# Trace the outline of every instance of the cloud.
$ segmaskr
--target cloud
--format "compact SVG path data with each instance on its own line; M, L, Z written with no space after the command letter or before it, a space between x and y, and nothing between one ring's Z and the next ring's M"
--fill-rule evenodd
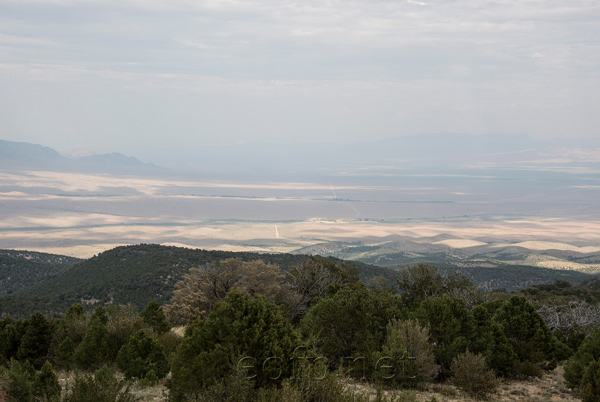
M596 135L599 118L594 109L600 102L599 2L584 0L565 1L505 0L395 1L387 0L275 1L161 0L19 0L0 3L0 90L4 89L0 102L0 130L32 139L42 127L24 117L30 114L48 115L43 119L52 132L96 136L101 130L91 124L104 123L107 131L159 136L159 131L175 124L175 131L208 136L218 132L228 137L227 141L269 137L269 131L296 137L303 134L338 140L345 137L384 136L432 131L527 131L535 135ZM50 110L59 117L51 118L47 103L36 95L46 90L50 98L76 97L78 102L53 102ZM144 124L144 114L151 115L155 125ZM77 124L68 116L89 116ZM203 110L211 110L221 117L205 116ZM213 105L228 107L226 111L213 111ZM122 116L121 108L129 109L129 117Z

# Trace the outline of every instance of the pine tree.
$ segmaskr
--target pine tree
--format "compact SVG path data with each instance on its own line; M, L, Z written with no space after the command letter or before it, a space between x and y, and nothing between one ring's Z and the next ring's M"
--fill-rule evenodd
M146 308L140 314L146 324L152 327L158 334L162 334L170 330L170 326L167 322L166 317L163 311L161 306L154 300L147 304Z
M92 369L101 366L107 359L109 353L108 342L108 332L100 317L96 317L91 323L82 342L77 349L74 355L75 362L83 369Z
M36 369L41 368L47 358L50 345L53 333L53 325L40 313L36 313L26 321L24 333L21 340L17 355L18 360L27 360L33 364Z
M40 372L36 374L33 384L33 392L37 399L50 402L53 401L59 401L61 394L61 388L56 375L50 363L47 360Z
M120 370L124 373L127 378L144 378L148 372L153 371L155 376L159 378L163 378L169 373L169 364L164 354L162 346L155 340L148 336L142 330L130 338L129 344L122 347L117 356L117 363Z
M68 369L70 368L73 362L73 358L76 348L74 343L68 335L59 345L55 353L56 361L56 365L61 368Z
M587 366L581 384L581 392L582 402L600 402L600 361L594 360Z
M179 348L172 365L172 375L167 384L170 390L170 398L175 401L193 399L205 388L218 383L239 369L239 366L252 366L250 375L255 375L254 380L257 387L278 383L291 374L292 366L291 358L297 342L297 335L289 322L283 315L279 307L259 295L254 297L234 291L229 294L224 301L217 304L205 320L198 320L186 330L186 335Z

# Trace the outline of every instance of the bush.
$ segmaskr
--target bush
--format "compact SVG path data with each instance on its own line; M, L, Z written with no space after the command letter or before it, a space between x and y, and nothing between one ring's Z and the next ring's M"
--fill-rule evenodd
M279 307L269 302L261 295L254 297L234 291L229 294L224 301L217 304L205 320L198 320L186 330L186 334L173 360L172 369L172 376L167 383L172 400L179 401L193 398L209 387L221 382L241 366L254 366L250 375L254 377L255 386L259 387L278 383L291 374L293 352L297 342L297 336L292 326L283 315Z
M469 394L476 397L485 397L496 390L497 385L497 381L493 371L486 366L485 359L482 355L476 355L468 351L454 358L451 367L453 373L450 379L451 383Z
M562 349L559 341L551 332L541 317L534 308L524 297L518 296L513 296L500 307L496 312L494 320L501 325L508 340L519 362L536 365L543 369L552 369L556 366L559 353ZM516 365L517 369L523 365Z
M117 356L117 363L118 367L128 379L135 378L141 379L145 377L151 370L157 378L163 378L169 373L169 364L164 354L162 346L155 340L147 336L142 329L135 335L131 336L128 344L122 347Z
M123 380L121 381L117 380L113 372L106 366L101 367L94 375L76 373L74 382L67 392L63 402L133 402L137 400L129 391L129 386L127 382Z
M328 358L331 365L336 366L339 362L347 359L358 358L362 359L359 364L366 367L373 367L371 360L374 353L381 350L385 336L384 329L392 318L405 318L406 312L399 296L368 290L362 283L345 287L337 291L334 295L320 300L312 307L308 311L301 322L300 327L304 335L316 339L321 353ZM363 371L359 370L358 376L364 375Z
M567 386L571 388L577 388L580 386L585 370L593 360L600 360L600 328L594 328L589 336L584 339L574 356L569 360L565 366L564 378Z
M600 361L593 360L588 366L585 371L584 375L581 382L581 392L582 402L600 402Z
M463 300L456 298L438 298L424 300L417 311L417 315L422 325L426 325L429 329L432 340L436 345L434 352L436 363L441 366L440 376L447 379L451 371L450 367L453 359L468 349L469 342L473 335L474 327L474 320L472 316L466 308Z
M376 375L381 380L388 380L392 383L398 385L412 387L424 382L432 381L437 375L439 371L439 367L435 362L432 345L430 344L429 331L421 326L416 320L401 321L393 318L387 326L387 332L382 351L377 357L378 362L392 367L392 373L387 373L385 369L379 371Z

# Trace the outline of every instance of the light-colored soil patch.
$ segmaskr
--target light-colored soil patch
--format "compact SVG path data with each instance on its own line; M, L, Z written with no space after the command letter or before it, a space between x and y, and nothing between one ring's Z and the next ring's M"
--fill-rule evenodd
M446 239L448 240L444 240L433 243L434 244L441 244L446 245L453 248L466 248L485 245L488 243L486 243L474 240L466 239Z

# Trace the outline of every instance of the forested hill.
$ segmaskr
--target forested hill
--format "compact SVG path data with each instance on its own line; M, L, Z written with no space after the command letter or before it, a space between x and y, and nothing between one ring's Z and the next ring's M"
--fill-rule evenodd
M0 296L13 293L31 286L55 276L76 263L82 261L81 259L65 256L36 252L16 250L0 250Z
M87 260L79 262L56 275L12 294L0 297L0 315L28 316L37 310L49 315L61 315L73 302L94 305L106 303L110 301L121 304L131 303L142 308L150 301L154 299L163 304L169 301L175 284L189 268L230 258L239 258L245 261L260 259L268 263L278 264L282 270L287 270L308 257L303 255L279 254L260 254L245 252L210 251L167 246L141 244L143 245L124 246L109 250ZM394 273L389 269L357 262L344 262L359 269L361 280L365 281L374 276L384 276L391 279ZM328 257L331 261L342 262L342 260Z

